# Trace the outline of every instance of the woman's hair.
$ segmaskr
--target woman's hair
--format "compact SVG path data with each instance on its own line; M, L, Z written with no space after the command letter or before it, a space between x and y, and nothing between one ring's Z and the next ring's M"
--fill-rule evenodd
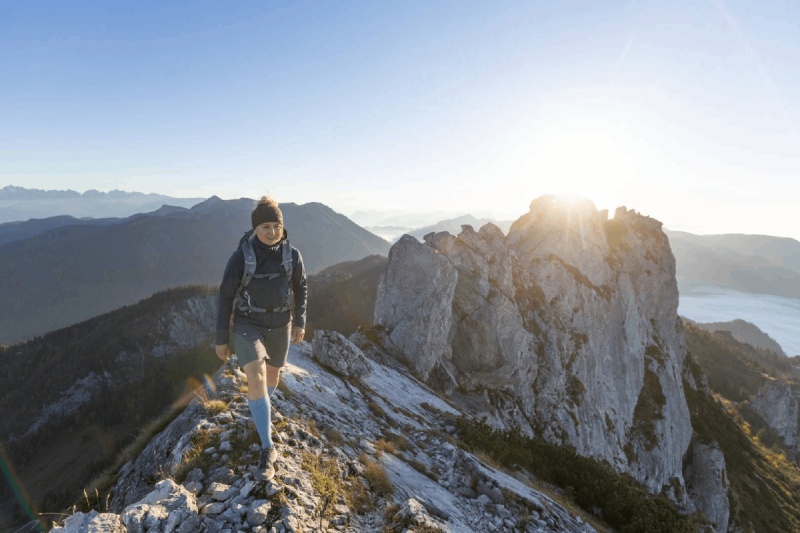
M262 224L268 222L276 222L283 225L283 216L277 202L273 197L266 195L262 197L253 210L251 214L251 221L253 229Z
M258 203L258 205L265 205L277 207L279 206L278 202L271 196L269 195L266 195L262 196Z

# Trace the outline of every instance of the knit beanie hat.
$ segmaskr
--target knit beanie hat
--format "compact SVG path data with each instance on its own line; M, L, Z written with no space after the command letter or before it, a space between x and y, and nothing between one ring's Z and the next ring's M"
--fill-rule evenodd
M251 218L252 226L254 229L261 224L269 222L276 222L283 225L283 216L277 202L272 198L264 196L259 202L253 210L251 214Z

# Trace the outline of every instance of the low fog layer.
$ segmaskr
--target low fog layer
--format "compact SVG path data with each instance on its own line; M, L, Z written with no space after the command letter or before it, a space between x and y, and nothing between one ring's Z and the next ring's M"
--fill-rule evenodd
M788 356L800 355L800 339L797 335L800 324L800 299L788 298L758 294L753 294L721 289L707 288L680 295L678 314L698 322L714 322L727 321L739 318L754 324L778 342Z

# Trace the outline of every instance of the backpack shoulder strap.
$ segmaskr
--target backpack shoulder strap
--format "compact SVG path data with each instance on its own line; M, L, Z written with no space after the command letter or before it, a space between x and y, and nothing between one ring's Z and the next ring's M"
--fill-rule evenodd
M291 288L291 283L293 272L292 248L287 238L283 242L281 246L282 250L282 265L283 269L286 274L289 281Z
M256 258L253 246L253 239L256 233L252 232L249 237L243 240L241 246L244 257L244 270L241 281L241 286L246 287L253 277L256 269Z

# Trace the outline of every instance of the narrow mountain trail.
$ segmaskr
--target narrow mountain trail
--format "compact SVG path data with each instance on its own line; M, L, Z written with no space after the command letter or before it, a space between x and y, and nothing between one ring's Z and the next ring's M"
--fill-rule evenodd
M249 419L243 374L223 366L211 382L211 398L197 398L147 446L137 459L122 467L105 512L76 513L52 531L191 532L412 531L472 532L476 531L567 532L591 532L596 530L545 495L516 478L494 469L457 445L454 420L462 415L416 380L395 369L368 360L369 373L357 379L336 374L314 360L310 343L293 346L282 384L273 401L273 434L279 450L275 479L261 482L256 467L259 449L258 437Z

